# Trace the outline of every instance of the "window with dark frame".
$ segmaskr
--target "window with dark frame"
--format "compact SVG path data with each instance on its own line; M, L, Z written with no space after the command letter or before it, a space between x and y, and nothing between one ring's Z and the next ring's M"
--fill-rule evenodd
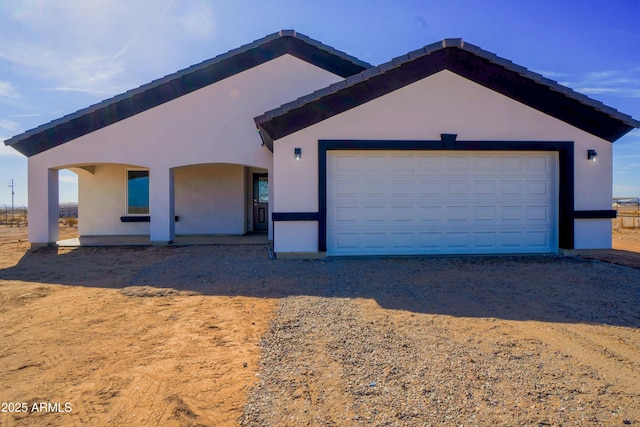
M269 199L269 192L268 177L259 177L258 180L258 202L261 203L268 203Z
M139 170L127 170L127 215L149 215L149 171Z

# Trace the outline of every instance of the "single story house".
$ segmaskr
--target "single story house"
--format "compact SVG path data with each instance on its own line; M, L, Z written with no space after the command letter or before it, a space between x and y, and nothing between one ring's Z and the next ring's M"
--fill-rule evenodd
M292 30L281 31L9 139L5 143L28 157L29 195L29 240L36 246L57 241L58 171L67 168L79 174L79 232L81 236L145 235L153 244L168 244L177 235L235 235L264 230L273 241L276 254L303 254L307 256L445 254L550 253L572 248L607 248L611 247L612 143L640 124L632 118L531 71L459 39L445 39L375 67Z

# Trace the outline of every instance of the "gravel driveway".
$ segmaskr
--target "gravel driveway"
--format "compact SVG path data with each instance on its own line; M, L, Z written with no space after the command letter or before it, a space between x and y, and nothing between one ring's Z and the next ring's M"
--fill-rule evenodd
M352 425L406 426L441 425L640 425L640 270L579 257L533 256L355 259L331 259L312 261L267 260L262 247L225 247L205 251L195 248L183 248L174 259L138 275L130 285L154 284L154 278L168 276L175 288L207 293L281 298L280 306L261 345L262 353L257 385L251 390L240 423L247 426ZM207 266L194 272L193 265Z

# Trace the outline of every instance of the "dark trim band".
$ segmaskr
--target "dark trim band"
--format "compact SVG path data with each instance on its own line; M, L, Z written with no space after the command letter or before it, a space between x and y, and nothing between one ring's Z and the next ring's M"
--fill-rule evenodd
M124 216L120 217L120 221L124 223L131 223L146 222L150 222L150 216L146 215L147 216L143 215L139 216ZM175 216L175 222L179 222L179 216Z
M574 249L574 143L570 141L456 141L454 134L443 134L440 141L429 140L421 141L369 140L318 140L318 164L319 184L318 195L319 211L318 234L318 252L327 252L327 151L332 150L441 150L464 151L551 151L558 152L559 164L558 179L559 183L558 202L558 242L559 248L568 249Z
M293 212L277 213L273 212L272 215L272 221L276 222L277 221L319 221L320 216L319 212Z
M573 212L573 219L612 219L617 217L617 211L613 210L579 210Z

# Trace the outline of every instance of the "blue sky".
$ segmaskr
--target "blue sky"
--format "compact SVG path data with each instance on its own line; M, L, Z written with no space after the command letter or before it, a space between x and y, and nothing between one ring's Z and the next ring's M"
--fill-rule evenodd
M443 38L458 37L557 81L638 119L640 113L640 0L531 1L457 0L438 1L280 0L257 1L243 0L1 0L0 5L0 141L150 81L207 59L282 29L293 29L375 65ZM635 130L614 144L614 196L640 196L640 130ZM12 203L8 180L15 179L16 205L27 204L26 158L0 143L0 206ZM60 202L74 201L77 197L77 181L73 173L61 172Z

